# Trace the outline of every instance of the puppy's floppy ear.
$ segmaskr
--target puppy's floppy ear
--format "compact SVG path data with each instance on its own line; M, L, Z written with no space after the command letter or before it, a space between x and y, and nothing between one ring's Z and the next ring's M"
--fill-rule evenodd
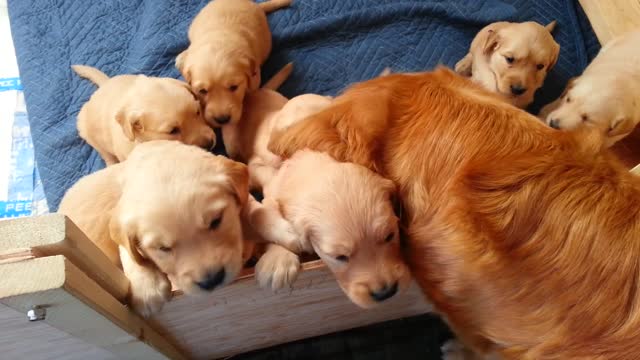
M134 229L127 228L120 223L120 219L116 215L112 215L109 224L109 230L111 238L116 244L125 248L135 262L140 265L144 266L148 264L148 262L139 251L137 246L138 240ZM118 214L117 208L113 210L113 214Z
M558 21L554 20L549 23L550 24L545 25L545 29L550 33L552 33L555 28L557 24L557 22Z
M388 197L389 201L392 203L395 213L398 218L401 218L402 212L402 206L401 202L399 198L396 184L392 181L386 178L380 177L380 183L383 190Z
M245 74L247 78L247 85L248 91L252 91L257 90L260 86L261 79L260 68L257 62L251 57L249 57L246 62L245 67Z
M227 177L227 185L229 190L237 199L241 207L245 207L248 201L249 193L249 173L246 165L222 156L218 156L224 160L224 167Z
M621 117L616 119L612 122L608 131L608 136L617 136L626 134L631 132L635 128L635 124L630 118L626 117Z
M484 42L483 48L483 52L486 54L490 54L494 52L494 51L498 49L499 45L500 38L497 30L493 29L487 29L486 38Z
M138 135L144 131L143 120L144 115L138 111L130 111L125 108L119 110L116 114L116 120L121 127L125 135L130 141L134 141L137 135Z
M555 44L554 45L554 51L552 55L552 57L547 69L547 72L551 70L556 64L558 60L560 51L560 47L557 43Z

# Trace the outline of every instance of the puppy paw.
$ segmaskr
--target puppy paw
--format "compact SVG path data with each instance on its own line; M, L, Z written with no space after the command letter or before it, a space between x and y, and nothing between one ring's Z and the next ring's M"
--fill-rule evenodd
M270 288L274 291L292 286L298 275L300 266L299 256L282 247L271 244L265 253L259 260L255 268L256 278L261 288Z
M130 304L134 311L146 318L160 311L164 305L171 297L171 284L165 274L157 271L143 271L129 278L131 289Z

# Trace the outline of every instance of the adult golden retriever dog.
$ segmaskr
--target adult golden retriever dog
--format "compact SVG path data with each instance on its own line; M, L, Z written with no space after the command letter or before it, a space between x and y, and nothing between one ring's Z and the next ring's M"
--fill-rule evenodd
M410 266L419 285L463 341L479 354L495 355L507 359L637 359L640 349L640 297L638 293L640 266L640 180L629 173L603 146L600 134L585 129L574 132L556 131L528 114L500 101L496 96L448 70L442 68L433 72L392 75L353 85L328 108L271 137L270 150L286 158L304 147L327 152L337 159L367 165L397 183L403 203Z

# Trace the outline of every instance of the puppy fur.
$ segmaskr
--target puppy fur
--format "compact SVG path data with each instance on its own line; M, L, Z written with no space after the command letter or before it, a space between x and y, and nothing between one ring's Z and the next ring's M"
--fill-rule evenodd
M228 154L231 158L248 164L250 176L250 189L260 190L270 182L282 162L279 157L268 151L267 146L272 131L284 128L313 114L330 105L333 98L319 95L311 94L301 95L288 100L277 92L272 90L263 88L247 96L245 103L247 109L243 115L242 120L236 125L229 125L222 129L223 140Z
M296 265L278 257L287 256L286 248L298 255L303 252L316 253L334 274L342 289L355 304L365 308L372 307L405 289L410 281L409 271L402 258L400 250L398 223L391 200L395 192L394 184L362 166L349 163L340 163L325 154L312 151L300 151L290 159L284 162L272 181L265 186L263 202L250 210L250 221L256 231L265 239L282 246L274 258L261 259L255 271L264 287L271 281L273 289L287 284L295 278Z
M201 115L198 100L186 83L170 78L157 78L140 75L121 75L110 78L96 68L74 64L73 69L78 75L91 81L99 87L79 112L77 124L79 135L101 155L107 166L123 161L137 144L152 140L174 140L208 149L216 145L215 133L206 123Z
M560 47L551 34L557 22L553 21L545 27L535 22L514 23L506 22L499 22L488 25L479 32L472 42L469 53L455 65L455 70L460 74L468 77L488 90L499 94L508 102L519 108L525 108L533 101L536 90L541 87L547 74L555 64L558 58Z
M640 178L633 175L607 150L601 150L603 136L588 127L571 133L554 130L532 116L505 103L472 82L442 68L428 73L391 75L352 86L328 108L272 136L268 149L285 158L304 148L325 151L340 161L351 161L371 167L396 183L404 206L403 222L407 229L407 257L418 284L464 342L480 354L493 353L505 359L636 359L640 351L640 296L637 290L640 267Z
M250 0L214 0L205 6L195 18L190 26L188 35L190 43L189 47L176 57L176 66L200 98L203 105L205 118L213 127L239 122L243 109L243 100L246 94L258 89L261 83L260 68L270 53L272 44L271 34L265 13L290 5L291 0L271 0L257 4Z
M640 30L635 30L619 37L606 44L580 77L571 80L560 98L543 108L540 115L550 126L560 129L573 129L583 126L591 126L599 128L607 137L606 146L611 146L629 134L640 121Z
M150 141L137 146L126 161L84 177L67 191L58 211L67 216L118 265L122 267L131 284L130 303L135 310L146 317L159 311L170 296L172 283L187 294L206 293L231 281L237 276L243 264L244 237L241 215L248 200L248 172L246 166L221 156L214 156L203 150L174 141Z

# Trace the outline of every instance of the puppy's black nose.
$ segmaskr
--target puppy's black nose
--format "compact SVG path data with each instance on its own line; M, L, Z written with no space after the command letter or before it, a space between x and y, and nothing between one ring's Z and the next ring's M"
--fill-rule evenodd
M222 269L217 272L211 272L207 273L206 277L201 281L196 283L200 288L207 291L211 291L224 282L225 276L225 271L223 267Z
M370 295L375 301L380 302L381 302L389 298L390 298L396 294L398 290L398 284L397 282L390 286L386 286L386 285L382 288L376 291L372 291L371 290Z
M559 122L559 120L557 119L551 119L549 122L549 126L555 129L560 129Z
M512 94L519 96L525 93L527 89L519 85L511 85L510 89L511 89Z
M231 120L231 116L229 115L223 115L225 116L221 116L217 117L214 119L218 124L223 125L227 123Z

